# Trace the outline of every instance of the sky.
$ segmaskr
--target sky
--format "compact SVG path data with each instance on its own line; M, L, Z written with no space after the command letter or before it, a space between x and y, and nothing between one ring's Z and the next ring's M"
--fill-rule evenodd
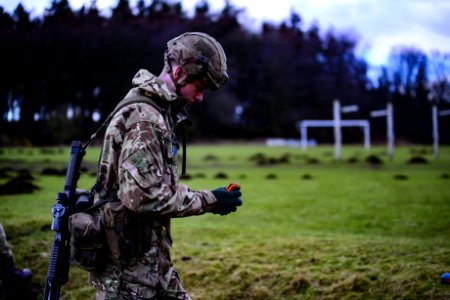
M229 0L234 7L246 9L240 21L250 28L258 30L262 21L270 22L277 24L284 20L288 20L292 10L302 17L301 29L308 29L315 23L319 25L320 30L324 33L329 30L333 30L338 33L349 33L356 37L358 42L356 51L358 55L368 61L371 66L375 67L387 64L391 50L398 47L411 47L421 50L427 54L436 51L450 54L450 0L284 0L270 1L248 0ZM4 7L7 12L13 12L18 3L22 3L27 11L31 11L33 16L40 15L52 0L0 0L0 6ZM105 16L110 13L117 0L96 0L97 6ZM194 7L202 0L181 0L185 11L192 15ZM223 8L226 0L209 0L210 7L213 12ZM72 8L77 9L84 4L89 5L93 0L68 0ZM133 7L137 0L130 0ZM146 0L147 4L153 0Z

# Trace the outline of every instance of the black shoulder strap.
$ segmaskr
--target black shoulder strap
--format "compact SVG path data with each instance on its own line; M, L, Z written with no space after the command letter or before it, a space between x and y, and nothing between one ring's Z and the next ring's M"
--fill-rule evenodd
M104 205L109 202L112 202L111 199L107 198L103 199L101 199L91 206L90 207L83 211L83 213L88 213L90 214L94 212L98 209Z

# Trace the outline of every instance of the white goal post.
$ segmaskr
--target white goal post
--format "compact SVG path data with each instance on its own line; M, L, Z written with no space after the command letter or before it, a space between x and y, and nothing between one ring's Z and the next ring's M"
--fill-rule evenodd
M335 127L335 120L304 120L297 123L300 131L300 140L302 148L307 148L308 144L308 127ZM370 149L370 124L368 120L340 120L340 127L362 127L364 134L364 149Z

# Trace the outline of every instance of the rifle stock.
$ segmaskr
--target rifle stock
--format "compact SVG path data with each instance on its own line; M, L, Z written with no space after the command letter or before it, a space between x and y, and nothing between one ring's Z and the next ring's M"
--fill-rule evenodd
M69 161L64 184L64 192L58 193L56 201L52 208L53 219L51 229L56 232L52 247L48 270L45 291L43 300L55 300L59 299L61 286L65 284L68 280L68 276L70 264L69 260L70 250L70 233L68 227L68 220L69 216L75 213L76 199L76 189L78 180L80 176L80 166L85 153L84 149L80 141L72 141Z

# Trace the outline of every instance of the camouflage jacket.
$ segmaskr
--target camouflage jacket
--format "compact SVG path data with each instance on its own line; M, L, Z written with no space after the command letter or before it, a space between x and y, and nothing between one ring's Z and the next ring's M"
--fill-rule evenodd
M7 243L6 235L3 228L2 224L0 222L0 256L4 257L8 256L9 257L13 257L13 254L10 246L8 242Z
M157 77L145 70L140 70L133 79L133 87L125 98L137 95L148 96L161 105L155 106L145 103L135 103L124 107L117 112L108 126L105 135L98 176L101 189L100 194L103 198L115 193L121 201L106 204L102 212L106 238L110 252L106 266L102 271L90 273L91 282L97 289L148 298L154 296L157 289L165 287L172 271L169 249L172 243L170 235L170 218L204 214L210 210L216 199L210 191L191 191L187 186L178 183L177 164L177 145L174 132L174 125L170 111L177 96Z

